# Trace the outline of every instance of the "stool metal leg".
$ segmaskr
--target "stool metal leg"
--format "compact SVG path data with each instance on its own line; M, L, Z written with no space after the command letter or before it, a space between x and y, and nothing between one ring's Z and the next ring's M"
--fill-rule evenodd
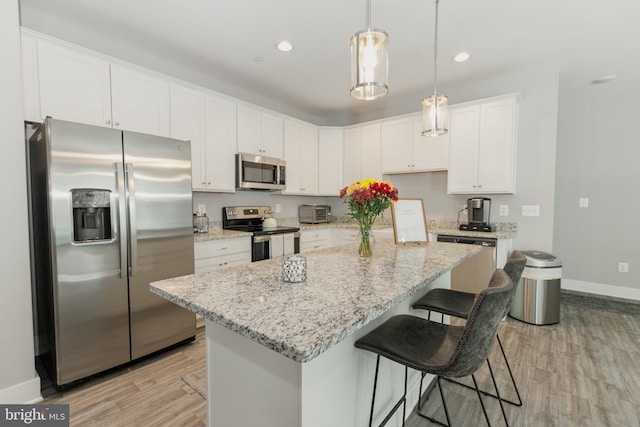
M523 404L518 388L509 363L501 341L499 336L497 333L496 337L504 359L506 365L513 385L516 394L518 399L518 403L505 399L502 400L506 402L516 406L522 406Z
M503 401L500 397L499 391L497 385L489 359L487 359L487 363L496 392L498 401L505 421L506 426L509 427L509 425L506 413L504 408Z
M395 413L402 403L403 407L403 411L402 426L404 427L405 420L406 416L406 399L408 379L408 368L409 367L405 366L404 385L404 391L403 395L396 403L383 420L379 425L379 427L383 427L391 418ZM376 366L372 399L369 422L369 427L372 427L373 423L373 417L378 375L379 369L380 355L378 355L376 361Z

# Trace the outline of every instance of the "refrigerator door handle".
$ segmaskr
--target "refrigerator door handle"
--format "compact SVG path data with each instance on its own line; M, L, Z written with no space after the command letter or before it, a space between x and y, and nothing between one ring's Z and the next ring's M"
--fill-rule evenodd
M125 163L125 173L127 184L128 227L129 233L129 276L131 277L137 274L137 239L136 206L135 197L134 174L133 164L129 163Z
M126 215L126 207L125 198L126 196L124 168L122 163L117 162L114 163L116 179L118 215L117 226L117 230L119 242L119 260L120 260L118 273L118 277L123 278L122 274L123 266L127 266L127 244L126 227L123 226L123 221L125 221Z

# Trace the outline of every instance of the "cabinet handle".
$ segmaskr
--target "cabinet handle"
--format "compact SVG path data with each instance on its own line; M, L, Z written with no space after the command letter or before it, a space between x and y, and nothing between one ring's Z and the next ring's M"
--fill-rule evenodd
M111 124L111 120L107 119L106 122L106 124Z
M211 182L207 182L207 185L211 185Z
M479 183L478 188L482 188L482 184L481 186Z
M119 122L117 121L115 121L114 124L115 126L119 126Z
M227 247L224 247L220 248L215 249L219 251L223 250L227 250L229 248Z

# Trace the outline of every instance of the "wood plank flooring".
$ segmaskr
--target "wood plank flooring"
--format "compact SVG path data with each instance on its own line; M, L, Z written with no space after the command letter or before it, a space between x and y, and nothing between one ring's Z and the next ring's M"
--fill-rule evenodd
M558 325L534 326L509 318L500 326L500 333L524 402L524 407L505 406L511 426L542 427L640 426L640 305L604 304L587 304L576 299L562 302L561 321ZM43 391L46 403L70 403L71 426L206 426L206 401L180 378L205 369L204 332L199 330L196 341L133 365L92 380L63 392L47 389ZM481 426L485 424L475 392L447 382L443 382L454 426ZM501 392L515 400L505 367L496 344L491 359ZM439 394L436 389L421 410L444 420ZM484 397L493 426L505 426L497 401ZM485 365L477 375L481 389L493 390ZM409 427L433 425L413 413L405 424ZM400 425L399 419L392 419L388 426ZM410 408L417 402L409 402Z

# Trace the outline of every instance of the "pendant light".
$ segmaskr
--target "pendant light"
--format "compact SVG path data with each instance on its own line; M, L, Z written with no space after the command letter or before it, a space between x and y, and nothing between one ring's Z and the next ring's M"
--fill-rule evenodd
M351 52L351 81L350 94L354 99L369 101L383 96L388 93L388 35L385 31L371 28L371 0L368 0L368 9L367 13L368 23L367 29L359 31L353 35L350 42Z
M422 104L423 114L423 125L422 136L438 136L445 135L448 131L448 97L437 94L437 51L438 29L438 12L439 0L435 0L435 24L434 47L434 61L433 84L433 95L423 99Z

